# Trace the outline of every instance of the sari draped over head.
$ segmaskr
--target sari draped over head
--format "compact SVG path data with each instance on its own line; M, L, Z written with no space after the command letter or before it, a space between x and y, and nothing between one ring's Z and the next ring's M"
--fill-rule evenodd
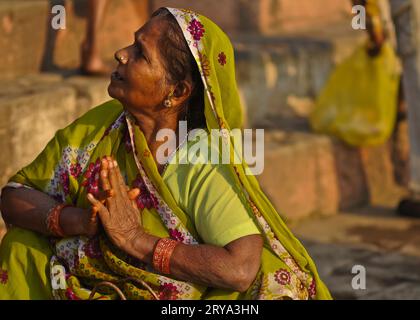
M139 282L146 283L159 299L331 299L330 293L319 277L314 263L303 246L291 233L261 189L255 177L247 174L247 164L243 161L238 164L232 163L228 165L230 173L246 199L258 227L264 239L260 270L250 288L244 293L207 287L176 279L158 273L149 265L137 260L115 247L103 232L97 237L89 238L82 236L51 240L53 251L49 265L53 297L60 299L87 299L95 285L103 281L113 282L129 299L152 299L156 297ZM112 155L117 161L128 186L140 188L141 192L136 201L138 205L143 226L150 233L160 237L170 237L189 245L199 244L203 242L188 214L182 210L160 175L142 132L132 116L124 110L119 102L112 100L91 110L67 127L59 131L38 157L9 180L9 186L24 186L42 191L58 200L78 207L89 208L90 204L86 198L87 192L98 195L100 162L103 156ZM227 133L233 129L242 127L242 111L235 79L234 53L230 41L220 28L207 18L191 11L168 8L178 23L199 69L204 86L205 114L207 129L224 129ZM94 293L94 299L113 299L118 297L114 291L103 288ZM229 134L224 134L221 142L233 150L233 140Z

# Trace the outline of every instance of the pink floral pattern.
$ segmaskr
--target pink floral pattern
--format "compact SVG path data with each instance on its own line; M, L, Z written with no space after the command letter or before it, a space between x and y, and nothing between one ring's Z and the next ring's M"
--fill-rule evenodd
M132 182L132 188L138 188L140 189L140 193L138 197L136 199L137 206L141 209L148 208L146 209L155 208L158 206L158 201L156 197L152 194L149 191L144 183L142 178L141 175L137 175L136 179Z
M174 284L170 283L164 283L160 286L159 291L159 299L162 300L177 300L178 298L179 293L180 293L178 289Z
M3 285L7 284L8 280L8 272L6 270L2 269L0 269L0 284L5 284Z
M83 246L83 250L87 257L95 259L99 259L102 258L102 253L100 249L99 239L100 238L96 237L91 239Z
M194 40L198 41L202 40L201 39L204 35L205 31L204 27L201 23L201 22L196 19L193 19L189 24L188 28L187 29L191 34Z
M80 164L81 163L73 163L75 164L71 164L70 169L70 173L74 178L78 178L82 172L82 168Z
M308 292L311 298L315 298L317 292L316 288L316 284L315 279L313 279L308 289Z
M100 164L100 160L99 158L94 162L90 163L84 175L84 180L81 185L85 187L86 187L88 193L95 195L93 196L97 196L99 192L99 178Z
M67 299L72 300L80 300L74 292L69 288L67 288L65 292L65 294L67 298Z
M63 190L65 196L67 196L70 192L69 173L66 171L64 170L60 172L60 180Z
M275 274L275 278L276 282L282 285L286 285L290 284L291 279L291 275L290 274L287 270L283 269L279 269Z
M218 57L218 61L220 65L224 66L227 62L227 57L225 53L224 52L220 52L222 53L219 53Z
M184 237L182 233L176 229L169 229L169 234L171 238L177 241L183 242L184 241Z

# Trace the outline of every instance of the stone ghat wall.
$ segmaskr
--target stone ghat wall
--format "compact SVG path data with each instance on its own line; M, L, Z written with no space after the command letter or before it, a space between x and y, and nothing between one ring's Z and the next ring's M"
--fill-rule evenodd
M230 35L245 33L268 35L278 35L280 34L326 28L327 26L349 18L351 13L351 0L324 0L320 1L306 0L228 0L224 1L204 0L197 1L185 0L151 0L151 10L166 6L186 8L202 13L217 23Z
M0 81L0 151L0 185L4 185L11 176L19 169L33 160L42 150L58 129L65 127L92 107L110 99L107 93L108 80L77 77L73 77L63 80L60 76L52 74L30 75L7 81Z
M240 35L280 36L287 34L301 34L310 31L319 35L333 31L336 24L344 24L349 28L351 19L350 0L322 0L322 7L318 1L306 0L228 0L224 1L204 0L195 1L189 0L108 0L103 26L99 34L103 59L111 60L115 51L131 43L133 39L133 32L143 25L154 10L162 6L183 7L192 9L204 14L213 20L232 37ZM80 63L80 46L84 38L86 23L86 0L66 0L66 30L54 31L51 27L51 5L64 2L60 0L1 0L0 5L0 48L3 55L0 70L1 75L19 75L43 71L65 70L78 67Z

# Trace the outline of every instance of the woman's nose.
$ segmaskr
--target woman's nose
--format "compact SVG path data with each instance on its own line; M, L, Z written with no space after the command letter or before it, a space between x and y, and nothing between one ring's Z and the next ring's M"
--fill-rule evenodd
M115 52L114 57L118 62L122 64L126 64L128 61L128 55L125 49L122 49Z

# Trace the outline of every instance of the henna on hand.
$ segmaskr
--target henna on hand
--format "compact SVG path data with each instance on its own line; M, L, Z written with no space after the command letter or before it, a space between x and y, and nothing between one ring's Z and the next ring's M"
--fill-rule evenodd
M119 169L117 162L112 157L107 157L101 161L101 167L100 178L103 191L113 195L106 198L105 202L103 203L91 194L88 194L88 199L96 209L105 231L114 244L123 250L132 246L132 242L140 237L144 234L144 230L141 226L140 219L140 213L135 201L140 192L139 188L135 188L131 190L127 187Z

